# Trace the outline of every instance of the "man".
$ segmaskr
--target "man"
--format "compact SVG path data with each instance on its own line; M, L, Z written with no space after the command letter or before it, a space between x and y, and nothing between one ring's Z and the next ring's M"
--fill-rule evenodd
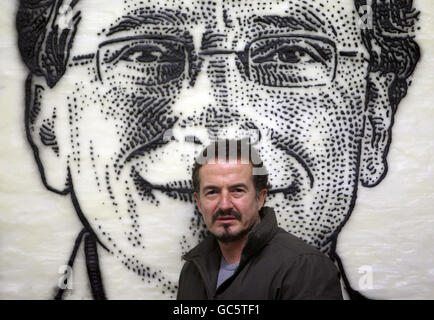
M234 300L247 299L254 300L269 299L342 299L341 289L338 272L330 260L312 247L278 227L274 212L270 207L264 207L268 187L268 175L256 150L245 141L222 140L207 147L195 163L193 171L193 184L195 200L211 235L183 257L186 261L179 280L178 299L217 299Z
M384 177L387 170L386 158L389 147L394 114L401 99L405 96L410 77L419 58L419 49L413 38L414 24L417 18L410 1L338 1L332 0L260 1L164 1L160 0L78 1L47 0L38 2L21 1L17 16L18 43L22 57L30 72L26 85L26 129L44 185L53 192L69 195L89 237L88 243L98 243L146 282L162 287L167 297L173 297L181 261L174 259L180 251L185 252L203 238L204 231L198 211L192 217L193 199L189 176L195 154L205 145L222 138L249 138L263 156L273 187L268 193L268 200L275 209L277 219L283 228L340 262L335 252L338 235L353 209L359 182L366 187L376 186ZM94 287L102 288L101 280ZM89 255L88 261L98 261Z

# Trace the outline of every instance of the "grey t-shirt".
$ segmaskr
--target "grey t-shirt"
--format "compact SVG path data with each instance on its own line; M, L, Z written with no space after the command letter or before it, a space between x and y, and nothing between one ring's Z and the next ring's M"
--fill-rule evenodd
M232 276L239 264L228 264L222 255L221 262L218 277L217 284L217 288L227 279Z

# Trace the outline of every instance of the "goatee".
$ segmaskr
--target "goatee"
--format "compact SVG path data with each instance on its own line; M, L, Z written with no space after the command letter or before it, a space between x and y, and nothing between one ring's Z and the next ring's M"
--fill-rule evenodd
M245 237L254 227L257 223L253 223L246 228L241 230L237 233L232 233L230 230L230 226L229 222L228 224L223 224L224 232L221 234L217 234L213 233L217 240L223 243L228 243L232 242L237 241ZM227 210L225 211L220 209L213 215L212 219L213 223L220 217L229 216L233 216L237 220L241 221L241 214L233 209Z

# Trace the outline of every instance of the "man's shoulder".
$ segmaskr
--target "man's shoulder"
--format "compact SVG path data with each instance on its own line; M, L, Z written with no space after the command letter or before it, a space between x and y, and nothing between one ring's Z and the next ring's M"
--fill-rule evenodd
M264 207L262 212L263 216L263 220L273 231L271 232L272 236L267 242L263 252L267 257L277 261L284 261L289 264L294 259L303 257L306 259L320 261L324 259L330 260L329 258L314 247L306 242L278 226L275 214L273 208L268 207Z
M282 299L342 299L338 270L330 258L312 246L302 240L278 227L277 233L264 249L264 255L260 259L266 268L275 274L276 279L283 289L282 294Z
M184 254L183 253L183 258L186 260L203 255L207 255L208 254L212 251L216 250L218 247L215 237L208 233L199 243Z
M314 247L299 238L279 227L278 230L273 238L269 243L268 247L277 254L281 255L286 259L294 259L298 257L308 257L312 256L315 260L316 257L321 258L329 258L324 254L322 253Z

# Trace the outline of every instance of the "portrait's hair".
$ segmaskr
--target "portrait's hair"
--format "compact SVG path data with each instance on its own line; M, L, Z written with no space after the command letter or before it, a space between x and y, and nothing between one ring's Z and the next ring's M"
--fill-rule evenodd
M237 160L235 161L241 160L245 164L250 163L252 166L252 177L256 192L259 193L262 189L270 190L271 186L268 181L268 173L262 161L258 152L246 139L240 140L232 140L227 139L216 141L207 146L199 155L196 159L193 167L192 176L193 191L199 194L200 188L200 184L199 171L202 166L207 163L214 163L219 159L226 161Z
M413 0L354 0L355 7L360 14L365 6L369 6L372 17L372 28L368 27L362 30L363 40L371 56L370 67L372 72L393 73L395 77L389 89L390 102L394 111L402 98L406 95L410 77L414 70L420 57L420 50L414 38L414 32L419 13L413 6ZM45 77L48 86L53 87L65 72L73 40L80 18L80 12L77 12L71 20L69 28L60 28L58 24L62 1L58 0L21 0L17 14L16 23L18 34L18 46L23 60L32 74ZM79 0L72 0L69 7L74 7Z
M362 35L364 43L370 54L370 72L379 72L382 74L393 74L394 78L389 87L389 100L393 111L395 111L401 99L405 97L409 84L409 78L413 73L420 58L420 49L414 38L415 31L419 13L413 6L413 0L354 0L357 9L359 13L364 12L365 15L372 15L371 19L372 25L367 25L362 31ZM370 94L376 94L371 90Z
M69 55L80 18L80 12L78 12L68 21L66 15L76 4L80 0L72 0L68 6L63 6L61 0L20 0L19 6L16 18L16 26L18 34L18 46L22 59L32 75L45 77L48 87L53 87L64 74L69 60Z

